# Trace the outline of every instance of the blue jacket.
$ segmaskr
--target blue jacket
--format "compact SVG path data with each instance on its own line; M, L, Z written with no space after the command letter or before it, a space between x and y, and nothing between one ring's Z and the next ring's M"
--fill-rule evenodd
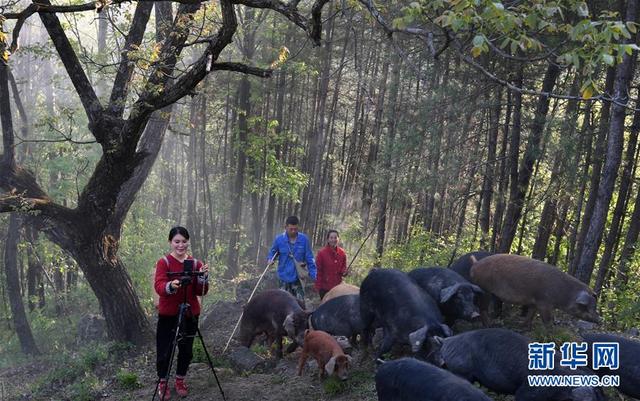
M268 260L271 260L276 253L279 252L278 261L278 275L280 280L289 283L295 282L298 278L294 262L289 256L290 249L296 260L300 262L306 261L310 277L315 281L316 277L316 267L314 257L308 237L304 234L299 232L294 244L289 244L289 239L285 231L283 234L277 236L274 241L269 254Z

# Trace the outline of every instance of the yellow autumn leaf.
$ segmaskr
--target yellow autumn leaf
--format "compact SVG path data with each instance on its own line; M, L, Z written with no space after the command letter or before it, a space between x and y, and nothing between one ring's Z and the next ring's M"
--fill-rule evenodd
M584 89L582 93L582 97L586 99L590 99L592 96L594 92L594 89L592 85L589 85Z
M270 66L271 69L275 69L279 67L285 63L288 58L290 54L290 52L288 48L284 46L282 46L279 51L277 59L272 62Z
M161 47L160 43L156 43L153 48L150 57L150 61L153 62L157 61L159 58Z
M479 47L474 47L473 49L472 47L471 53L474 58L478 57L482 52L482 49Z

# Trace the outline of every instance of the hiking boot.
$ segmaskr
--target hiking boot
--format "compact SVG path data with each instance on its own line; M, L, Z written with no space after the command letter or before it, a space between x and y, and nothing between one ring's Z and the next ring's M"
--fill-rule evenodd
M175 389L177 394L181 397L186 397L188 394L188 389L185 382L183 378L177 378L175 384Z
M171 396L170 391L168 384L166 380L161 380L158 386L158 396L160 397L160 401L165 401L170 400Z

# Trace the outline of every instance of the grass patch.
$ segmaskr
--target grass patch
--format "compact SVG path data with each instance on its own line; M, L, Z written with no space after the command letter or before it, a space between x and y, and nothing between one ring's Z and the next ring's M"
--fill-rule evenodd
M141 387L141 383L140 383L138 375L134 372L129 371L125 369L120 369L116 375L116 379L120 387L125 389L132 390Z
M333 376L328 376L330 377L326 378L322 384L324 390L326 394L333 397L345 392L352 386L347 379L347 381L343 381Z
M323 381L322 385L325 392L329 397L334 397L347 392L355 393L363 395L371 391L375 392L374 377L374 373L366 370L352 370L349 374L348 380L343 381L334 376L330 376Z
M267 346L259 344L253 344L250 349L251 349L251 351L258 355L265 356L269 353L270 349Z
M281 385L285 383L286 383L287 379L285 376L279 374L277 375L273 375L270 379L270 383L274 385Z
M75 401L91 401L95 400L99 398L98 391L98 379L92 374L88 374L80 380L75 382L69 386L70 398Z
M208 365L208 360L205 351L201 341L198 338L193 344L193 354L192 363L203 363ZM231 368L232 366L228 359L221 355L219 355L208 353L211 358L214 368Z
M114 346L117 349L124 346L116 344L93 344L73 353L65 351L56 353L43 362L51 367L50 371L36 380L31 386L31 390L34 395L45 396L51 392L67 387L67 391L73 395L71 399L80 401L96 399L95 394L98 381L93 373L94 370L102 368L119 354L113 351Z
M565 327L556 325L548 329L541 323L533 324L533 327L530 333L530 337L540 342L553 342L560 347L564 342L581 341L578 335Z

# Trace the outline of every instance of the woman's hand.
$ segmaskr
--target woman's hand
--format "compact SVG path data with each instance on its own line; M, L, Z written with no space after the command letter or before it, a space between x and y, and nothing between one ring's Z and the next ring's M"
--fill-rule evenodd
M201 267L201 271L204 273L204 277L206 277L208 276L209 268L208 264L203 264L202 269Z
M180 280L176 279L172 281L170 285L172 290L176 290L180 288L181 284L180 285Z

